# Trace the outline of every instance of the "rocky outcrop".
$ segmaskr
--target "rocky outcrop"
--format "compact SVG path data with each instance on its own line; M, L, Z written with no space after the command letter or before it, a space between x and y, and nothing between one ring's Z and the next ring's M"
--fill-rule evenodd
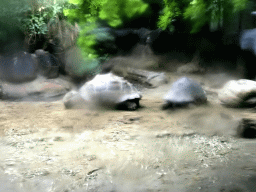
M46 78L41 76L36 79L36 80L26 83L14 84L15 83L3 82L2 85L2 93L3 91L2 98L4 100L11 100L30 101L47 101L58 100L62 98L66 93L74 87L74 85L67 80L63 78L50 79L46 79Z

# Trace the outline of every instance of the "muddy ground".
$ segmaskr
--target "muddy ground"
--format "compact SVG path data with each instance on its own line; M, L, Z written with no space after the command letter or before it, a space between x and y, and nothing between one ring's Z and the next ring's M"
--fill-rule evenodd
M128 192L164 191L179 192L210 191L251 192L256 191L256 141L252 139L243 139L234 137L240 118L247 117L256 118L255 110L251 109L232 109L221 106L217 98L216 82L221 78L212 79L210 75L188 75L192 78L202 83L208 94L208 104L196 107L165 111L161 111L162 98L169 88L171 83L182 76L174 73L168 73L170 83L154 89L141 89L143 96L140 109L133 112L98 109L79 109L65 110L62 101L50 102L0 102L0 146L1 150L0 163L0 191L40 191L44 192L51 191L77 191ZM219 77L224 77L222 73Z

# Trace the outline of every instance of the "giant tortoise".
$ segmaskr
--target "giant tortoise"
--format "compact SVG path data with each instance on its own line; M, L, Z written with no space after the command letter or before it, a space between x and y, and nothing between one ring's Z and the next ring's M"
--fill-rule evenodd
M186 106L190 104L196 104L205 103L207 100L206 94L202 87L195 81L191 79L186 77L182 77L172 84L172 85L170 90L164 98L164 104L162 108L165 109L182 106Z
M89 103L106 107L131 110L136 110L139 106L139 100L140 100L142 96L141 95L134 86L123 78L115 75L111 73L106 73L108 74L99 74L95 76L92 80L86 83L80 88L79 92L82 98Z

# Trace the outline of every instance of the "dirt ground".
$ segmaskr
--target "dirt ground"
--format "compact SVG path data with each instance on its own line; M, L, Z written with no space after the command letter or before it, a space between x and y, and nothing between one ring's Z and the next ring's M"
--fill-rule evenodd
M206 90L209 104L196 107L165 111L161 110L162 98L167 92L171 83L181 76L174 73L168 73L170 83L154 89L142 89L141 109L133 112L98 109L79 109L65 110L62 101L50 102L0 102L0 148L1 152L0 161L0 191L41 191L45 192L72 191L133 192L160 191L182 192L199 191L227 192L251 192L256 191L256 141L252 139L243 139L235 137L235 130L239 124L239 118L246 117L256 118L255 110L251 109L232 109L221 106L217 98L217 90L211 76L193 75L187 75L202 84ZM214 80L215 84L220 78Z

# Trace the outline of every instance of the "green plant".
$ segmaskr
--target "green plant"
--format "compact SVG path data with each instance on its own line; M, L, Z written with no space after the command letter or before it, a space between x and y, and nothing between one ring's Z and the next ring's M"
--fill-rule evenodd
M166 29L171 25L173 20L180 15L181 15L181 11L179 7L179 5L176 1L164 0L164 6L165 6L163 10L161 15L159 16L159 20L157 24L158 27L164 30Z
M97 58L97 56L96 51L92 48L95 43L96 35L90 32L97 28L97 24L96 23L97 17L96 17L98 12L96 11L100 5L100 1L76 0L69 0L69 7L63 10L64 15L66 16L71 23L75 23L78 22L79 24L80 31L79 32L79 37L77 40L77 44L80 48L82 50L82 54L85 59L92 59Z
M185 19L189 19L193 22L192 33L199 31L199 29L206 24L209 18L210 17L206 14L209 14L209 9L207 8L207 4L203 1L205 0L198 0L194 1L194 0L190 2L190 3L186 9L186 10L184 13L184 17Z
M30 10L26 12L26 17L21 19L20 21L21 23L22 29L26 35L29 39L29 43L32 39L34 39L39 35L48 35L49 26L50 26L55 23L55 24L60 22L60 18L63 13L62 13L65 6L66 1L62 0L57 1L37 0L30 0Z
M147 11L149 5L145 3L141 0L104 0L106 1L102 1L102 5L100 10L99 13L99 18L107 21L110 26L114 27L118 27L123 26L125 22L127 22L132 19L140 16Z
M213 0L209 1L203 0L193 0L186 9L184 13L184 18L188 19L192 22L193 26L191 32L193 33L198 32L201 28L203 26L206 24L211 25L215 28L221 28L223 24L223 20L224 14L225 11L229 15L239 11L243 10L247 7L249 0Z
M206 25L212 26L212 28L221 28L223 24L224 12L226 16L234 14L247 8L248 7L248 3L253 1L247 0L179 0L181 1L175 0L164 0L164 5L162 13L159 17L158 23L158 27L164 29L170 28L172 26L172 22L177 18L178 18L184 21L186 20L190 22L192 27L191 28L191 33L195 33L201 30L202 27Z
M32 14L27 18L22 20L23 24L22 27L26 34L31 37L32 36L46 34L48 30L47 28L47 24L45 19L47 15L47 13L42 13L38 12L40 13Z

